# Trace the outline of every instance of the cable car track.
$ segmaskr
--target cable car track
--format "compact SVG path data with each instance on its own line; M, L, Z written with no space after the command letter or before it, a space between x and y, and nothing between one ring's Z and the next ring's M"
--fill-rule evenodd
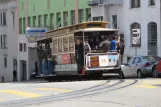
M105 92L109 92L125 88L135 84L139 81L138 80L134 80L129 84L122 86L118 86L121 84L125 82L125 80L119 80L119 81L113 84L109 85L106 84L109 82L102 83L104 84L94 86L89 88L76 91L69 93L62 94L56 95L46 96L38 98L26 99L22 100L12 101L1 103L0 102L0 107L17 107L33 105L39 104L43 104L56 101L62 101L71 99L76 98L88 97L91 96L101 94Z

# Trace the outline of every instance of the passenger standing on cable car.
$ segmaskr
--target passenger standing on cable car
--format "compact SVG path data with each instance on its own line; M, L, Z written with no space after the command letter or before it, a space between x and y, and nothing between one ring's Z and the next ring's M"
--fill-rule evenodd
M55 66L57 63L56 56L53 56L53 69L52 74L55 74Z
M117 45L116 49L119 54L120 54L120 44L118 42Z
M47 75L48 67L47 54L47 50L45 48L42 53L42 59L43 57L42 64L43 74L46 75ZM45 45L45 47L46 47L46 46Z
M51 75L53 73L54 69L53 67L54 63L52 57L51 49L50 44L50 42L47 46L47 50L48 64L48 74Z
M123 58L125 46L124 41L123 39L120 39L120 50L121 60L121 64L123 64Z
M43 74L42 67L42 57L43 49L41 45L39 43L37 49L38 63L38 75L39 75Z
M84 56L83 43L80 39L81 38L77 38L76 41L75 47L76 53L76 61L78 65L78 73L80 74L82 71L82 69L84 65Z
M120 38L119 36L118 41L116 41L116 37L114 36L113 35L111 42L111 46L110 50L112 51L116 51L117 45L118 42L119 44Z
M88 38L85 38L85 42L84 47L86 52L89 51L91 51L91 46L89 44Z
M104 39L104 41L102 41L99 47L102 48L103 52L109 52L110 50L110 41L109 41L107 36L105 36Z

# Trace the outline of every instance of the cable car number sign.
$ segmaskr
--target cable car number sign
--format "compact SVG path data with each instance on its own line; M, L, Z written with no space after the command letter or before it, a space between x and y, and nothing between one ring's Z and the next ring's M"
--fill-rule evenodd
M117 59L118 61L117 57L118 59L117 55L88 55L86 61L87 59L88 64L88 67L91 68L99 68L106 67L115 66L117 63Z

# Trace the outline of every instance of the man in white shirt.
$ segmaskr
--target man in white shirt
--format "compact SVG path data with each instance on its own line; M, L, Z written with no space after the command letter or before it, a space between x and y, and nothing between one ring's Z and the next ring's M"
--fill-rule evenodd
M88 38L85 38L85 42L84 45L85 51L91 51L91 48L88 41Z

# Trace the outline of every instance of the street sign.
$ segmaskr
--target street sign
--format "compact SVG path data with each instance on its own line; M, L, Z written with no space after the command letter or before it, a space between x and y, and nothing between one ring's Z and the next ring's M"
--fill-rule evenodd
M140 44L140 29L132 29L132 35L133 33L132 38L132 44L135 45Z
M27 27L26 30L26 35L28 39L28 42L32 43L30 42L36 42L37 39L45 35L43 34L48 31L48 28L34 27Z

